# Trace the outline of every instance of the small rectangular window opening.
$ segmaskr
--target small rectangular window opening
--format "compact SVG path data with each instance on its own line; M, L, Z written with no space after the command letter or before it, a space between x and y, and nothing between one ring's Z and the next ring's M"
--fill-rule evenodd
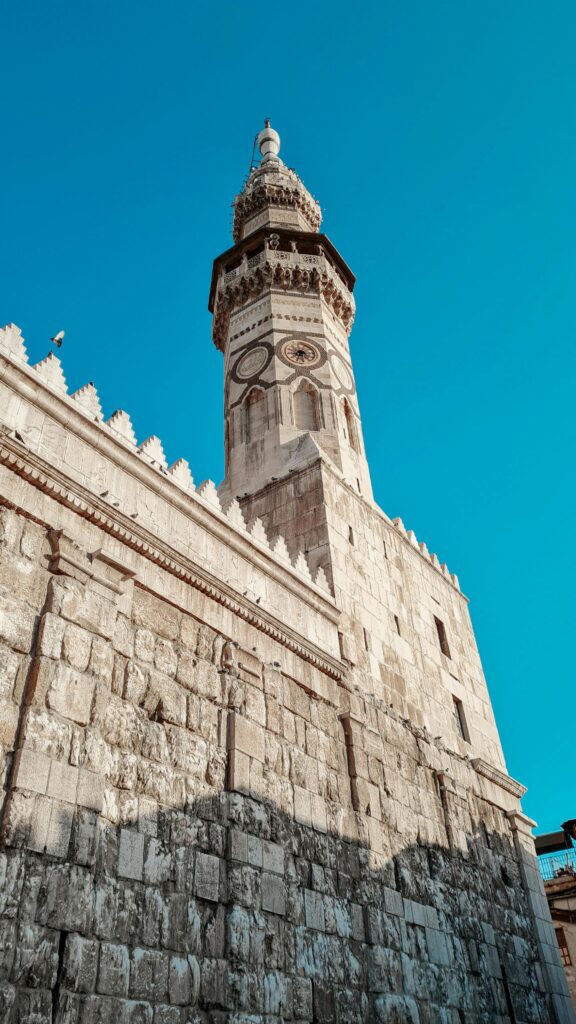
M401 631L399 617L396 615L394 615L394 619L396 628L398 635L401 635Z
M561 959L564 966L571 966L572 962L566 939L564 928L556 928L555 930Z
M465 742L470 742L470 738L466 720L462 701L453 695L453 711L456 728L458 734Z
M348 526L348 539L350 544L354 546L354 534L352 526Z
M449 658L451 657L445 626L441 619L434 616L435 623L441 650L444 655Z
M364 642L365 647L366 651L370 651L369 638L366 628L363 628Z
M387 558L388 558L388 556L386 542L387 541L383 540L383 547L384 557Z
M357 484L357 489L360 494L361 492L361 487L359 479L357 478L356 482Z

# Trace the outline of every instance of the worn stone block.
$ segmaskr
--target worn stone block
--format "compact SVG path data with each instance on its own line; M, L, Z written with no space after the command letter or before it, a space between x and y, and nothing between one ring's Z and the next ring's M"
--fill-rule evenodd
M27 653L31 649L33 634L36 622L36 612L34 608L22 601L16 600L5 587L0 587L0 640L20 652Z
M432 963L444 966L450 965L452 959L451 950L444 932L431 928L426 927L426 939L429 956Z
M265 871L270 871L279 874L284 874L284 849L279 844L264 840L262 845L263 859L263 867Z
M66 936L63 963L62 985L73 992L88 993L95 991L97 975L99 951L99 943L95 941L76 934L71 934Z
M45 849L46 853L56 857L62 858L66 857L68 852L72 827L73 808L71 804L52 798L50 802L50 809L48 826L45 839Z
M37 650L38 654L51 658L58 659L61 655L64 633L67 623L57 615L47 612L42 618L39 629Z
M265 759L265 744L264 731L260 726L237 714L232 714L229 719L229 749L240 752L263 763Z
M250 793L250 758L246 755L237 750L230 750L228 757L228 784L230 789L242 793Z
M42 794L46 793L52 763L50 758L43 754L24 746L16 755L14 782L19 788Z
M171 641L160 638L156 640L154 656L155 667L161 672L172 677L176 674L178 659Z
M376 998L374 1006L376 1014L375 1018L378 1024L421 1024L421 1019L416 1001L410 997L396 994L381 994Z
M325 930L324 900L321 894L309 889L305 889L304 894L305 922L307 927L321 931Z
M102 777L96 772L82 768L79 770L78 787L76 797L78 804L86 808L99 813L102 809L103 805L103 792Z
M126 616L119 614L116 620L113 637L113 647L119 653L130 659L134 656L134 630L131 622Z
M170 1002L173 1004L190 1007L195 1006L198 1000L200 985L200 969L197 959L192 954L185 957L171 957L170 961L168 985Z
M110 642L100 637L94 637L91 651L89 667L91 672L100 679L105 680L109 686L112 680L114 666L114 648Z
M51 989L55 985L58 965L58 955L59 935L51 929L32 923L20 923L17 932L15 956L10 980L15 983L28 988L42 988Z
M305 825L312 825L312 817L310 796L309 792L301 787L294 785L294 812L295 820Z
M92 634L86 630L72 623L66 623L62 646L62 653L65 660L70 666L82 672L84 672L88 667L92 645Z
M17 931L17 921L14 919L0 918L0 979L6 979L10 977L12 967L16 953Z
M137 999L143 999L150 1002L163 1002L167 995L169 957L165 954L156 950L137 947L132 950L130 961L130 976L129 989L131 997Z
M263 846L262 841L259 837L252 835L247 835L247 845L248 863L255 867L261 868L263 863Z
M126 664L125 668L123 694L124 698L137 706L143 702L148 686L148 679L142 668L135 662L129 660Z
M278 875L263 871L261 883L261 900L262 910L271 912L275 914L283 916L286 911L286 898L285 887L283 879Z
M296 1020L309 1021L313 1020L313 996L312 981L308 978L296 977L293 981L293 999L294 1017Z
M229 855L230 859L244 862L248 862L248 834L232 827L229 831Z
M145 838L142 834L132 830L126 829L122 829L120 833L120 839L118 857L118 874L123 877L141 880L143 875L144 847Z
M129 990L130 968L130 960L128 948L124 945L106 942L101 943L97 988L97 992L108 995L127 996Z
M75 803L77 793L79 772L79 768L57 761L53 760L51 764L47 795L68 803Z
M47 699L48 706L62 715L81 725L86 725L89 721L94 693L95 683L89 676L83 675L71 668L60 663L57 667L56 672L48 690Z
M218 857L202 853L198 853L196 857L194 885L195 887L195 894L200 898L215 902L219 900L220 860Z
M49 590L49 610L58 614L82 627L107 639L111 639L113 635L117 613L117 608L113 602L96 591L90 589L90 585L84 586L76 581L63 577L55 577L50 581Z
M403 917L404 915L404 903L402 895L397 890L384 887L384 900L385 908L387 913Z

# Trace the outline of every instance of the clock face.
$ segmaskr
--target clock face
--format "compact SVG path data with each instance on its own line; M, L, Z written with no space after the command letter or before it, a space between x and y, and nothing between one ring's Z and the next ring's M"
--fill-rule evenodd
M293 366L311 367L316 365L321 360L321 355L316 346L307 341L293 340L289 340L282 346L281 353L284 359Z
M247 380L257 375L264 366L268 358L268 352L266 348L262 347L255 347L243 356L237 361L235 369L236 377L242 380Z
M348 391L352 391L354 387L354 384L351 372L344 362L339 357L333 357L332 361L333 369L338 381L344 390Z

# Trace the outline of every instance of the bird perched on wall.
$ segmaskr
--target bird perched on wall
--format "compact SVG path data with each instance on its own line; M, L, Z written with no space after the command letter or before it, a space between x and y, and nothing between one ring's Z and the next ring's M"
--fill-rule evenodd
M66 333L62 330L49 339L58 347L61 347L63 339Z

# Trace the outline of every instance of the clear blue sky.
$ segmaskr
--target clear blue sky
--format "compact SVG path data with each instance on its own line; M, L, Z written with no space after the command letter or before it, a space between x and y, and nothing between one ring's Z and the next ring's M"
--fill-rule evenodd
M529 786L524 809L548 830L576 812L573 784L575 565L574 403L576 307L576 7L567 1L362 3L295 3L291 6L144 0L21 2L2 7L0 322L14 321L23 328L33 361L46 355L50 335L64 327L63 362L71 389L95 380L107 415L119 406L131 413L139 440L157 432L171 460L185 455L197 481L222 474L222 360L211 341L207 300L212 258L230 245L231 202L248 169L253 137L267 115L282 134L282 154L324 206L324 228L358 276L353 356L376 498L390 516L398 515L460 576L471 610L511 774Z

